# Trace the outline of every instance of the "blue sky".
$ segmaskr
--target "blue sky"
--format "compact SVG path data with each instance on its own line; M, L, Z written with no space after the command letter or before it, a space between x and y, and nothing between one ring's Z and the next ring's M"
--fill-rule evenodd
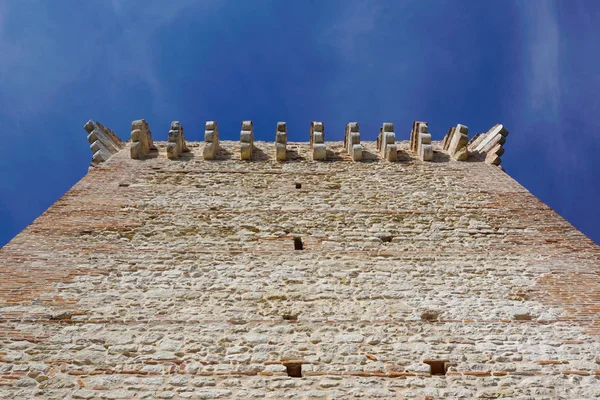
M374 140L381 122L394 121L398 138L407 140L413 120L426 120L435 139L441 139L448 127L461 123L469 126L470 136L502 122L510 132L502 162L508 173L583 232L600 244L600 215L597 199L600 195L600 51L600 3L596 0L561 1L543 0L360 1L310 0L295 1L223 0L96 0L0 0L0 138L4 148L0 161L0 246L6 243L62 195L86 173L91 157L83 125L89 119L97 120L127 139L131 120L143 118L149 121L155 140L165 140L171 120L181 120L189 140L202 140L204 120L218 120L222 139L238 140L240 120L252 118L258 140L273 140L277 120L287 121L290 139L307 141L310 120L323 120L328 140L341 140L346 121L359 121L363 140Z

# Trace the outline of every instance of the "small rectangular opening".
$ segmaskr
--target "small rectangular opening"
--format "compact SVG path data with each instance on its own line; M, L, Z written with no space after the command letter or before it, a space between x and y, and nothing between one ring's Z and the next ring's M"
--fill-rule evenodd
M300 237L295 237L294 240L294 249L297 250L303 250L303 243Z
M440 360L424 360L423 362L426 364L430 365L431 369L431 375L445 375L446 373L446 361Z
M296 363L292 364L286 364L285 367L286 365L287 374L289 377L300 378L302 377L302 364Z
M302 188L302 184L300 183L295 183L295 187L296 189L300 189Z

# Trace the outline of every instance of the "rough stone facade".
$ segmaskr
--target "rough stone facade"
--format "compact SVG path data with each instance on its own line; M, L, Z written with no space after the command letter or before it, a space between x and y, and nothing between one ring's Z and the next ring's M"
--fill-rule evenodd
M407 142L397 142L397 162L386 161L373 142L362 142L361 162L341 143L327 142L325 161L316 161L308 143L287 143L286 162L276 161L276 143L252 142L251 161L241 161L241 142L220 141L213 161L203 160L203 148L217 142L187 142L190 151L173 160L167 158L167 142L153 142L158 150L141 159L130 158L130 144L92 170L55 204L0 251L0 398L109 399L136 398L246 399L441 398L589 399L600 396L600 248L498 168L481 160L454 161L434 142L431 162L420 161ZM300 240L303 250L293 250Z

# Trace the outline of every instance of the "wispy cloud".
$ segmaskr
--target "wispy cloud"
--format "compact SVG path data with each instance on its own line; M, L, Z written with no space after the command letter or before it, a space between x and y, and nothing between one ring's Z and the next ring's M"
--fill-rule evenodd
M156 110L166 105L166 89L155 66L158 37L160 30L177 22L177 18L190 10L199 14L207 13L218 6L220 2L209 0L180 0L173 2L154 0L139 2L115 0L110 3L80 3L67 12L42 1L36 8L35 19L22 24L27 17L31 3L0 1L0 84L3 88L0 98L0 112L15 121L31 117L46 111L58 102L64 87L81 85L98 74L104 79L114 78L116 87L124 82L135 80L147 86Z
M517 2L526 38L523 48L527 65L526 87L529 104L532 110L542 112L546 117L550 111L556 119L560 110L561 89L560 74L560 29L558 19L556 3L552 0L545 1L527 1Z
M378 21L382 19L383 13L382 7L378 3L365 0L346 2L336 19L324 29L322 37L324 42L332 46L346 62L357 63L365 62L363 59L358 57L360 53L358 48L361 48L372 32L376 29Z
M206 14L217 7L220 2L211 0L179 0L175 2L169 2L158 0L152 0L141 3L124 0L112 0L112 6L113 12L121 27L121 47L118 53L118 57L113 58L111 66L116 75L123 79L135 78L143 81L151 90L153 96L155 108L168 112L167 89L159 77L154 61L161 54L157 54L157 36L164 27L177 24L177 19L187 12L193 12L199 15Z

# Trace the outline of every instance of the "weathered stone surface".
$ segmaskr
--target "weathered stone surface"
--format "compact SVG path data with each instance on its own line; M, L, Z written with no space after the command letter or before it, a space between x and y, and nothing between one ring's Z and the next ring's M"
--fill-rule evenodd
M252 121L242 121L242 129L240 134L241 150L240 148L241 160L252 160L253 152L254 135L253 130L253 126Z
M278 122L277 126L276 135L276 161L286 161L287 143L287 127L285 122Z
M143 120L136 120L132 122L131 131L131 136L130 157L133 159L142 159L148 156L150 152L157 149L153 142L151 132L146 121L142 119Z
M203 152L203 158L206 160L213 160L216 158L217 152L219 148L219 138L218 125L216 121L207 121L205 124L204 145Z
M88 132L87 138L90 144L90 148L93 154L90 168L95 167L109 159L114 154L123 148L124 144L120 138L111 130L107 128L100 123L90 120L84 125L84 129Z
M433 158L433 152L431 135L428 132L428 125L426 122L414 121L412 129L410 139L410 146L411 150L420 160L425 161L431 161Z
M365 162L353 163L343 142L327 142L330 162L312 162L309 144L289 142L288 163L275 160L275 143L256 142L255 162L239 161L240 141L221 141L223 158L205 162L201 145L187 142L193 155L174 162L166 158L168 142L157 142L158 155L141 162L130 158L127 146L85 177L43 215L0 250L0 392L2 397L63 399L95 394L95 398L306 398L473 398L479 397L591 399L600 396L598 384L600 249L503 172L476 158L467 163L450 162L436 141L433 162L382 161L375 142L361 142ZM448 360L447 376L431 376L425 360ZM302 379L287 377L289 363L301 364ZM396 142L399 152L410 152L409 142ZM304 250L294 251L294 237L301 237Z
M315 160L322 161L326 160L327 154L325 143L324 126L322 122L313 121L311 123L309 145L312 152L312 159Z
M344 141L344 146L353 161L360 161L362 158L362 146L360 143L360 139L359 126L357 122L349 122L346 126Z
M377 148L380 153L385 160L392 161L396 161L397 157L396 136L395 137L394 127L392 123L383 123L378 136L377 141Z
M455 127L451 127L445 136L442 143L443 150L447 152L453 160L460 161L466 161L468 158L468 152L467 148L468 140L468 127L459 124Z
M476 158L482 159L487 163L493 165L500 166L501 162L501 157L504 152L503 146L506 141L506 137L509 133L504 126L500 124L497 124L486 133L477 135L469 142L468 146L469 152L473 154Z
M168 134L167 157L170 159L175 159L179 158L181 154L185 152L189 152L185 139L183 129L179 121L173 121L171 124L171 128Z

